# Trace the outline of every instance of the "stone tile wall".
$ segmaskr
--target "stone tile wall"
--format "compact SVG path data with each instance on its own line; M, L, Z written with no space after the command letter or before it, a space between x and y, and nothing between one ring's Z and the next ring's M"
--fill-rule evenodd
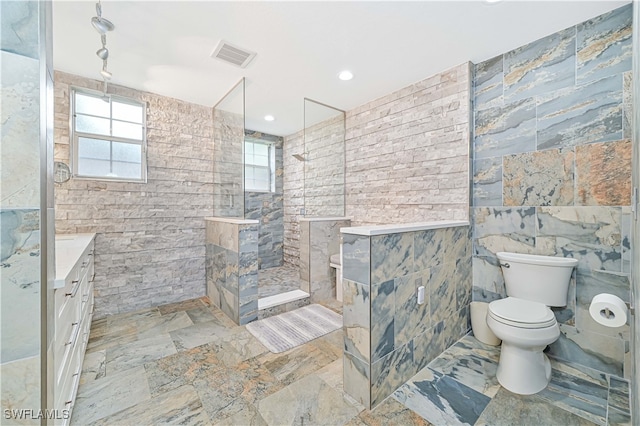
M550 355L619 376L628 375L629 326L609 330L594 322L587 313L593 295L603 292L612 293L629 301L631 157L630 124L631 62L631 5L627 5L479 64L475 66L473 213L474 236L473 279L473 299L480 301L491 301L505 296L504 283L495 255L499 250L578 258L579 263L570 288L568 307L554 309L561 326L561 337L549 350Z
M375 406L465 334L470 329L469 308L471 297L471 229L468 225L457 227L372 236L343 234L343 259L344 377L345 391L367 407ZM418 306L416 293L419 286L425 286L425 303Z
M213 133L211 108L192 104L158 95L110 85L110 92L147 102L148 183L131 183L73 179L55 187L56 217L56 228L58 233L96 232L95 295L96 318L108 315L199 297L205 295L205 235L203 218L213 214ZM101 90L101 82L56 71L55 76L55 159L69 164L69 103L71 86Z
M206 220L206 268L207 294L212 304L218 307L237 324L243 325L258 318L258 223L240 224Z
M418 222L445 219L469 219L469 168L471 63L465 63L346 112L346 174L345 178L346 216L352 218L354 224L380 224ZM299 253L299 231L298 221L301 209L313 203L303 201L314 194L306 190L303 183L304 172L303 163L293 158L291 154L304 152L304 135L300 132L285 138L285 181L284 186L285 208L285 262L297 264Z
M259 269L263 269L282 266L283 262L284 219L283 204L283 138L258 132L247 131L246 136L273 142L275 149L275 192L255 192L245 191L245 207L244 218L249 219L259 220L259 250L258 259Z
M303 284L301 290L308 292L312 303L316 303L325 300L332 300L336 298L335 277L335 271L329 265L331 256L340 253L340 228L349 227L351 223L349 219L335 220L316 220L310 218L300 220L301 233L300 238L300 275Z

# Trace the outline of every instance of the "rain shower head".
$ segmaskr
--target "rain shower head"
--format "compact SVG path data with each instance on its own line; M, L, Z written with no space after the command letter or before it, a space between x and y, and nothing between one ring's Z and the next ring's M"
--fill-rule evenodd
M306 161L305 157L301 154L293 154L293 157L300 161Z

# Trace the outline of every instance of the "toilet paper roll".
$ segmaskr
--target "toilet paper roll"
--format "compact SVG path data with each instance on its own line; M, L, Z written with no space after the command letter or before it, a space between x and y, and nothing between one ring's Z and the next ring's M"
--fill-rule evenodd
M611 294L603 293L597 295L593 298L589 308L590 316L598 323L607 327L620 327L626 324L627 320L627 308L625 302L617 296Z

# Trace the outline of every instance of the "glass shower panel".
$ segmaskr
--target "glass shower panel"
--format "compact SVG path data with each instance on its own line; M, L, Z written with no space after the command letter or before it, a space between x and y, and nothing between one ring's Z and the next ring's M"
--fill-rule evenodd
M345 213L345 111L305 98L304 103L304 211L306 217L342 217Z
M241 79L213 109L214 137L213 178L213 215L217 217L225 217L244 218L244 144L245 122L245 80Z

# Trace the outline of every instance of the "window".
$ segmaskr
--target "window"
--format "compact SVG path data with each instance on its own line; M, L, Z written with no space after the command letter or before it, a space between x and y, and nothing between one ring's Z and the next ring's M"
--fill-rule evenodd
M74 177L142 182L146 182L146 111L145 104L129 99L113 96L104 97L102 93L73 88L71 98L72 165Z
M267 142L250 139L245 139L245 190L252 191L275 192L275 181L274 177L275 163L275 156L273 144Z

